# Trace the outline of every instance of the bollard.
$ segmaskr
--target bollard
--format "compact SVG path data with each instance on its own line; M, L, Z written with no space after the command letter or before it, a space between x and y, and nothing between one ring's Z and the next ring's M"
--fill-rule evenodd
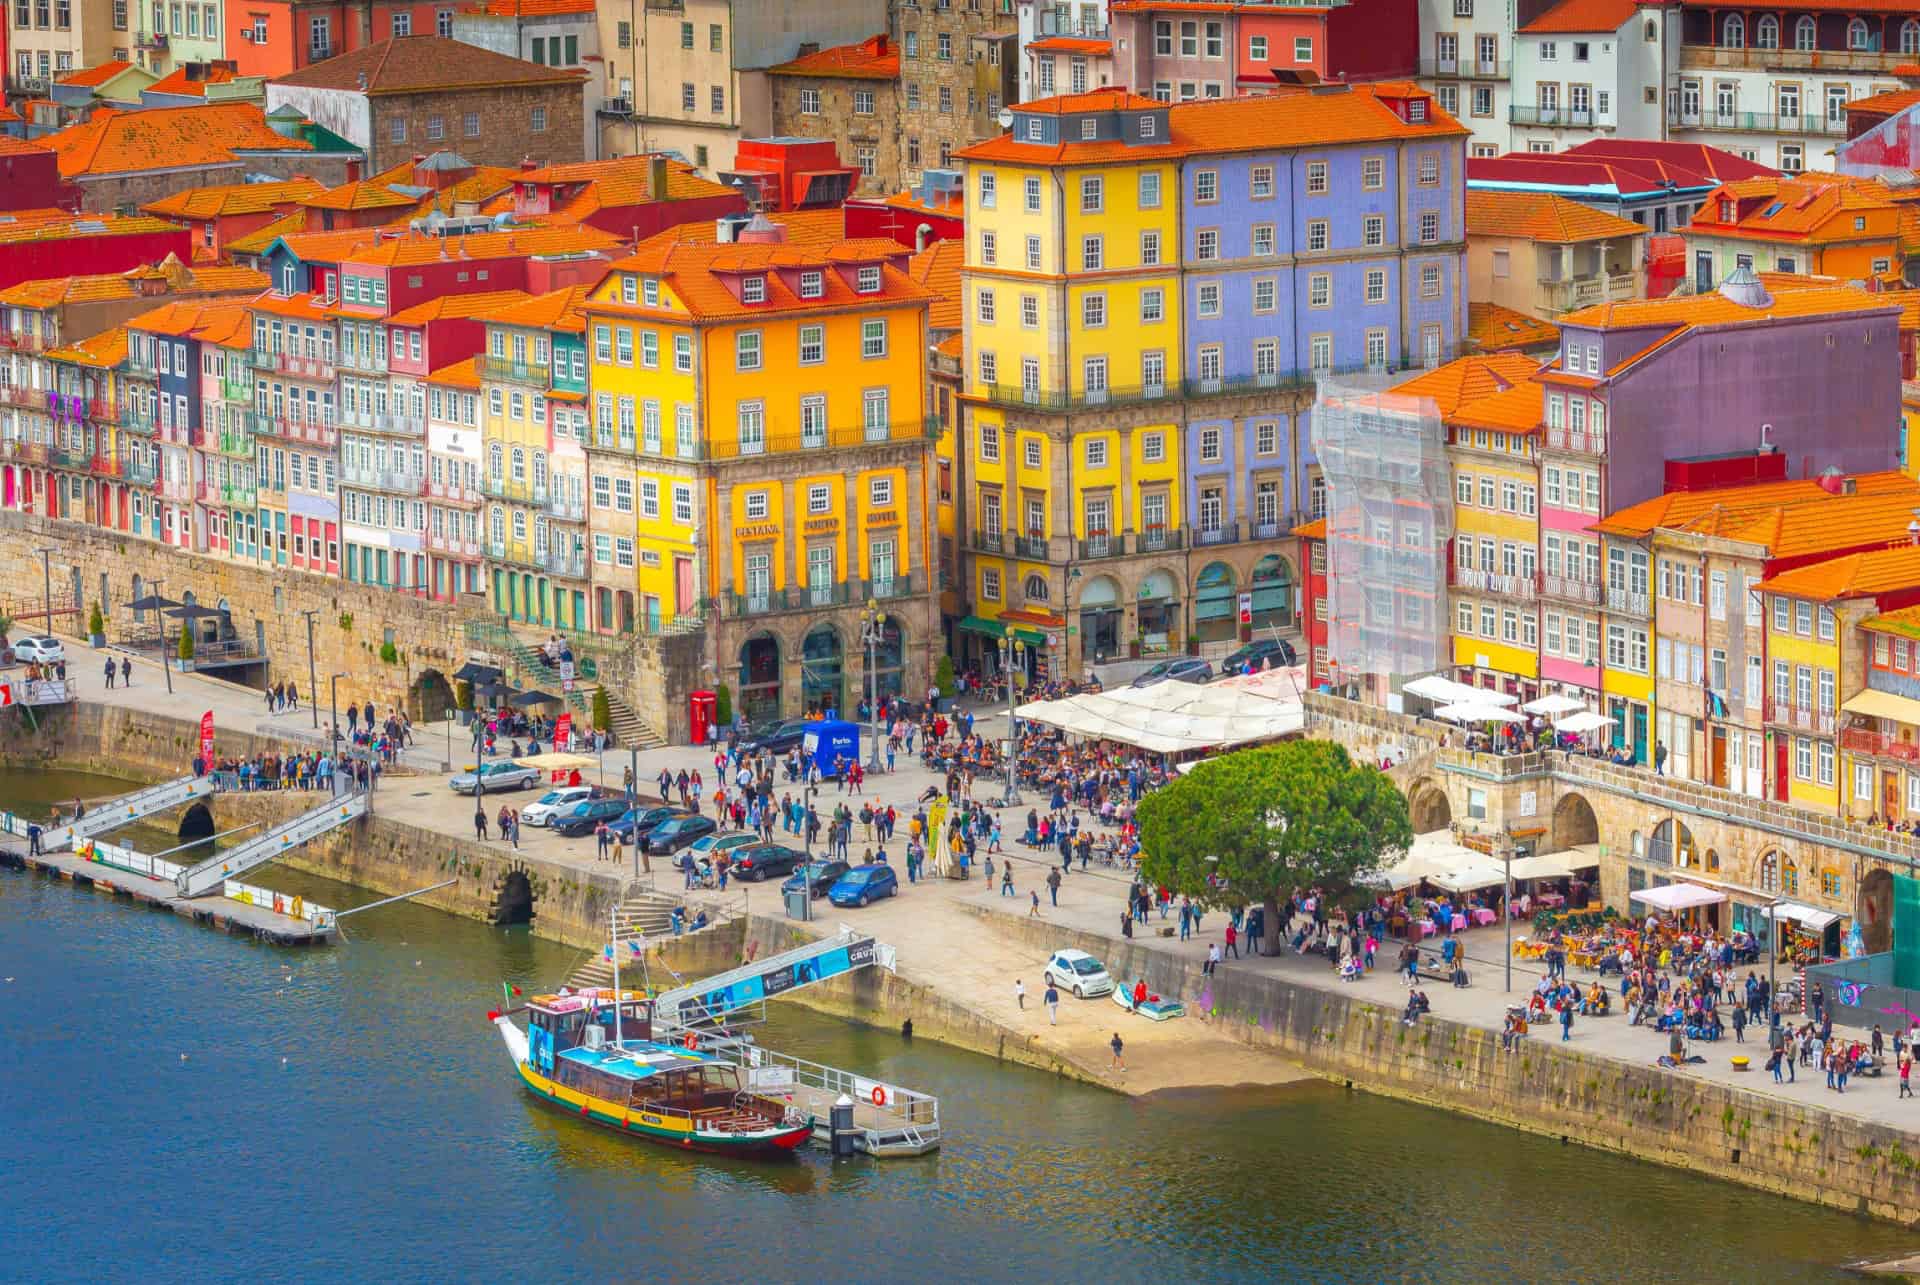
M830 1111L831 1153L836 1158L849 1157L855 1154L854 1103L849 1096L842 1094L833 1104Z

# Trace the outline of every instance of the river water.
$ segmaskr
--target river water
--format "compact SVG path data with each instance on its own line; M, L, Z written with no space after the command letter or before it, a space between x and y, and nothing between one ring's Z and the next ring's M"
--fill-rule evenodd
M815 1151L781 1164L697 1157L611 1136L525 1099L484 1012L499 1002L500 982L550 986L573 969L578 951L407 904L353 917L347 944L304 952L270 948L36 875L0 869L0 1069L5 1096L0 1229L8 1279L326 1277L345 1281L690 1278L1050 1281L1167 1279L1512 1280L1834 1279L1842 1261L1911 1252L1917 1238L1889 1226L1315 1082L1278 1090L1128 1098L923 1042L781 1008L759 1035L769 1045L939 1094L947 1145L918 1161L834 1161ZM0 807L111 793L118 783L69 774L13 774L0 780ZM253 880L342 908L375 899L346 885L269 867ZM146 851L170 845L165 830L132 835Z

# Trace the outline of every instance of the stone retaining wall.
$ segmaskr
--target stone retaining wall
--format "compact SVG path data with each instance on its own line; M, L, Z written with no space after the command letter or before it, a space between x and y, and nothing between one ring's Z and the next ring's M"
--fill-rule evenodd
M1913 1225L1920 1224L1920 1138L1899 1129L1660 1069L1587 1053L1548 1039L1528 1039L1512 1055L1500 1052L1496 1032L1430 1017L1409 1028L1397 1012L1365 999L1224 967L1213 979L1202 977L1200 965L1141 944L970 908L1039 956L1072 945L1101 957L1116 979L1145 976L1151 989L1183 997L1191 1013L1238 1037L1325 1076L1364 1089L1818 1203ZM1755 1076L1766 1051L1755 1045Z

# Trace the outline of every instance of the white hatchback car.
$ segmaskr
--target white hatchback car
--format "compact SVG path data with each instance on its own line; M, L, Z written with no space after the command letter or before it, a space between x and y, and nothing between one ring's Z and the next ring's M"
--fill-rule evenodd
M1047 983L1071 992L1076 998L1088 998L1111 994L1114 989L1114 983L1101 961L1086 952L1076 949L1064 949L1053 953L1043 971L1043 977Z
M13 647L16 660L22 663L32 663L53 664L65 659L63 646L59 640L50 636L28 636L17 641Z
M592 797L592 787L582 785L556 788L545 792L539 800L523 809L521 815L522 820L526 825L538 827L548 826L555 816Z

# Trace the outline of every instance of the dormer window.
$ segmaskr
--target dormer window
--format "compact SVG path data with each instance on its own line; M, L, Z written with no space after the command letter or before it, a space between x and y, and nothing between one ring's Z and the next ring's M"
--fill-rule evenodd
M1735 221L1735 201L1723 198L1720 203L1720 221L1724 223L1731 223Z
M1157 122L1155 117L1149 114L1143 114L1139 119L1139 135L1143 140L1156 137Z
M766 279L761 276L749 276L742 279L742 301L751 304L758 304L766 301Z
M1424 99L1413 99L1407 103L1407 117L1410 122L1417 123L1424 122L1427 118L1427 105Z
M631 275L623 275L621 281L622 303L631 304L637 302L637 280Z
M881 289L881 270L878 266L860 267L857 274L857 291L863 294L876 293Z
M1044 140L1044 123L1039 117L1030 117L1027 121L1027 136L1030 141L1039 142Z
M1080 136L1083 141L1096 140L1098 133L1097 121L1093 118L1089 117L1081 119L1080 130Z
M823 275L820 271L805 271L800 274L799 283L799 296L803 299L818 299L824 296Z
M659 282L655 279L649 278L642 281L642 301L646 306L655 307L659 305Z

